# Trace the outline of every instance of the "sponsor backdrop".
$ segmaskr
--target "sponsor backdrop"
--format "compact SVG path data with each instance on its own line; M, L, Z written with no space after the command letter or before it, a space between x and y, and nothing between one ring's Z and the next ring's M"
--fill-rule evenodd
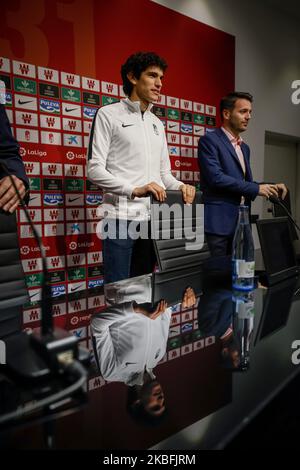
M198 185L199 173L196 159L198 139L218 126L217 107L220 97L234 87L234 37L146 0L113 0L109 2L85 0L12 0L1 6L0 31L0 78L6 85L6 107L14 135L19 141L31 188L30 214L44 243L51 278L54 301L53 311L57 323L70 329L90 346L89 317L93 310L104 305L103 292L101 241L96 236L97 207L102 201L101 191L85 179L86 148L93 117L98 107L107 105L124 97L120 81L120 67L128 55L138 50L153 50L165 57L169 65L164 81L163 94L153 111L162 121L165 127L173 172L178 179ZM24 215L19 212L19 225L21 254L31 301L24 309L23 327L37 327L40 318L41 274L42 266L40 254ZM171 338L169 348L180 355L181 345ZM190 330L197 330L192 311ZM90 289L89 295L83 294L84 289ZM183 333L178 322L178 334ZM197 332L192 339L197 340Z

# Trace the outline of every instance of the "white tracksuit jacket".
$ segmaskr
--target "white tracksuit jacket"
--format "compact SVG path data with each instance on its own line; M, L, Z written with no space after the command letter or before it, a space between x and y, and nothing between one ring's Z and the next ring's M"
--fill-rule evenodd
M133 189L154 181L167 189L177 190L182 183L174 178L171 172L168 150L164 128L162 122L150 111L152 104L142 115L139 102L126 98L117 103L105 106L99 109L94 119L90 135L88 154L87 171L88 179L104 190L104 203L109 204L109 214L124 219L148 220L150 213L149 197L131 199ZM118 196L123 196L121 203Z

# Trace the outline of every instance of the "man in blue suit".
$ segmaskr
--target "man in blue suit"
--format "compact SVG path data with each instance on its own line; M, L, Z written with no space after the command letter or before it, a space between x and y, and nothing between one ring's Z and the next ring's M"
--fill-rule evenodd
M249 93L233 92L221 99L220 110L222 122L222 127L207 134L199 140L198 156L200 172L201 189L203 193L205 208L205 232L208 245L213 256L231 255L232 243L238 217L240 203L248 205L259 195L264 197L277 196L285 197L287 190L284 184L260 184L253 181L250 165L250 150L248 145L241 140L240 134L246 130L251 116L253 98Z
M5 111L4 105L0 103L0 162L3 161L14 180L22 198L28 198L28 192L29 184L22 159L19 153L19 146L17 142L14 138L11 131L10 124ZM18 197L9 177L4 172L0 164L0 209L9 213L13 213L16 209L19 203Z

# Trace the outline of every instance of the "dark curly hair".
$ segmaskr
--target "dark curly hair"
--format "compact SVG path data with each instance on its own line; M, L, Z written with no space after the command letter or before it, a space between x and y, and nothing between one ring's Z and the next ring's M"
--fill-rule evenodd
M127 76L128 73L132 72L135 78L138 79L140 78L142 72L146 70L150 66L158 66L164 72L167 68L167 64L165 60L153 52L138 52L131 55L121 67L121 74L123 82L123 88L124 92L127 96L131 95L133 89L133 85L129 80Z

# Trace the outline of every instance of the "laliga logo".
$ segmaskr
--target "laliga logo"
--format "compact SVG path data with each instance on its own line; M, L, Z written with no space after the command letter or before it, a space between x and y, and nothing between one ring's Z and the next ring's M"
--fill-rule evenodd
M77 248L77 242L72 242L69 244L69 248L72 250L76 250Z
M180 161L178 160L175 161L175 166L178 167L180 167Z
M29 254L30 250L31 249L27 246L22 246L20 252L21 250L21 254L24 255L25 255Z
M75 158L75 154L73 152L69 151L66 155L67 159L72 160Z
M24 147L20 147L19 152L22 157L24 157L26 154L27 153L25 148Z
M291 98L292 103L296 105L300 104L300 80L296 80L292 82L291 87L293 89L295 89L296 90L292 93Z
M79 320L80 319L76 316L71 319L71 324L74 326L78 324Z

